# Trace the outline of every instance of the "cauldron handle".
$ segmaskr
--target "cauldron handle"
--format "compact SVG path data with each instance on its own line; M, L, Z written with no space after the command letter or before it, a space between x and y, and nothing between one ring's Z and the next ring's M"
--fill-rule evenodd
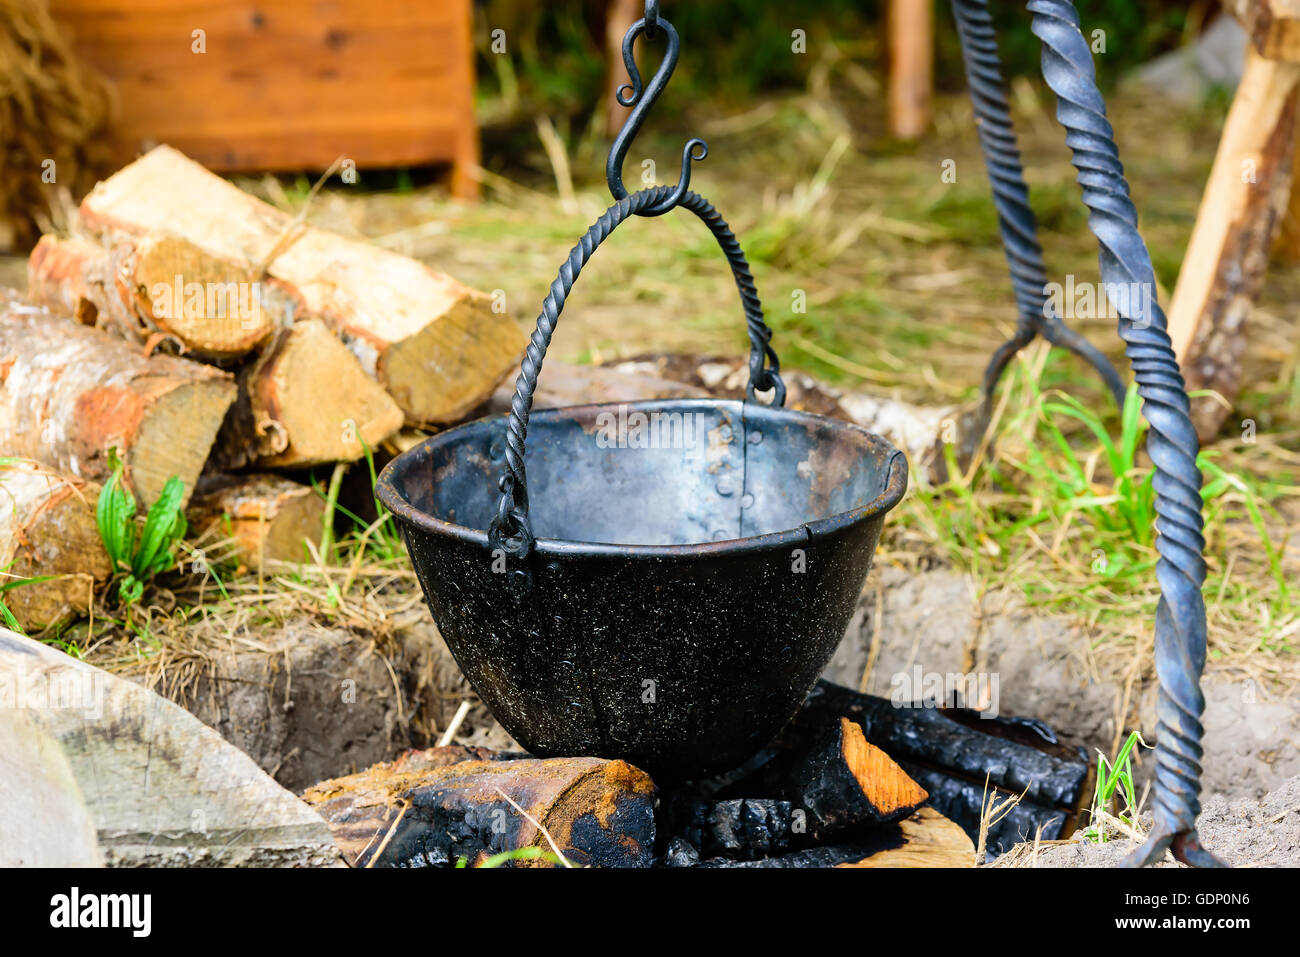
M1214 867L1220 863L1199 844L1195 828L1199 809L1204 699L1199 683L1206 656L1206 614L1202 591L1206 572L1197 434L1190 419L1190 404L1163 312L1154 295L1136 296L1120 311L1118 329L1134 371L1148 426L1147 451L1155 467L1157 575L1161 590L1155 621L1155 665L1159 682L1157 764L1154 792L1155 824L1145 843L1125 863L1133 867L1156 862L1169 847L1183 863ZM1143 291L1157 288L1149 253L1137 227L1137 216L1096 79L1092 54L1080 28L1078 15L1071 0L1028 0L1033 32L1041 41L1043 78L1058 98L1057 117L1066 130L1092 232L1098 238L1101 279L1105 284L1140 284Z
M596 249L623 220L657 207L674 194L674 187L661 186L635 192L618 200L597 219L571 251L550 288L527 347L511 403L505 449L506 465L498 484L501 494L497 513L488 529L491 548L521 558L530 552L534 540L530 526L524 460L527 425L538 377L563 306L580 272ZM769 343L772 333L764 320L761 303L745 256L728 224L708 201L694 192L686 191L677 204L695 214L709 227L727 258L742 301L751 345L747 399L757 401L756 393L773 391L772 405L782 406L786 390L779 373L779 358Z

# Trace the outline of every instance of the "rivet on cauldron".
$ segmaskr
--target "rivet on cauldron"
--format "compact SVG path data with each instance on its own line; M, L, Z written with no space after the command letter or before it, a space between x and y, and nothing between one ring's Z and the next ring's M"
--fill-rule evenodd
M489 457L494 461L499 461L504 457L505 451L505 444L503 439L499 438L491 443L489 449Z
M748 440L750 444L756 445L761 444L762 440L763 440L761 432L757 430L751 430L748 435Z
M741 499L741 504L742 508L747 509L752 508L755 502L754 495L750 493L745 493Z
M734 484L730 474L723 474L718 480L716 484L716 490L720 496L731 496L734 492Z

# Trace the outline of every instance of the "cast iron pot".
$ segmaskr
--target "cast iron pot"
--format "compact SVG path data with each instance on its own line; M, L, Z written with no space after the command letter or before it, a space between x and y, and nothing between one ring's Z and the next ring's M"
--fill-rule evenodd
M506 730L533 754L622 757L666 782L731 769L765 745L795 713L841 639L870 566L885 514L901 499L907 484L906 458L882 439L843 421L783 408L786 392L748 264L730 228L708 201L686 189L687 159L680 184L625 194L598 219L569 254L543 305L519 374L509 416L475 421L432 437L391 461L379 479L377 494L399 523L435 621L466 677ZM677 207L691 211L709 228L726 256L742 300L751 345L746 400L667 400L564 408L529 415L544 357L564 303L584 264L612 230L632 215L657 216Z
M855 424L742 401L676 400L566 408L531 415L526 460L534 542L523 561L514 560L488 540L507 446L507 418L483 419L434 436L390 462L378 481L378 496L398 521L436 624L475 690L509 733L537 756L586 755L623 758L666 781L733 768L766 744L795 713L843 635L866 577L886 513L906 491L907 467L903 454Z

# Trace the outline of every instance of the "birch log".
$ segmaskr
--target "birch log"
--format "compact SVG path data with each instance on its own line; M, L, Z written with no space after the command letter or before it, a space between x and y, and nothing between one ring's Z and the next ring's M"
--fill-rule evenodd
M269 337L274 327L272 312L263 308L260 278L247 265L214 257L186 240L165 234L123 239L109 246L78 235L63 237L43 235L29 258L29 299L70 313L80 321L145 345L153 337L171 338L182 352L207 360L221 360L244 356Z
M378 380L412 422L445 423L457 420L485 400L518 360L526 338L508 314L494 310L492 298L404 256L310 226L244 192L167 146L158 147L98 185L80 206L81 225L99 236L138 235L178 236L217 259L239 263L258 275L265 273L264 302L270 309L292 308L296 319L321 319L351 349L367 372Z
M12 300L0 302L0 455L30 458L85 480L102 481L108 476L108 450L115 447L126 466L127 481L145 506L155 501L169 476L179 476L189 493L203 466L223 418L236 394L232 376L211 367L171 356L146 356L118 339Z
M64 622L86 613L92 600L94 584L108 577L111 568L93 514L98 488L27 461L0 464L0 585L18 583L0 593L1 599L23 627L29 631Z

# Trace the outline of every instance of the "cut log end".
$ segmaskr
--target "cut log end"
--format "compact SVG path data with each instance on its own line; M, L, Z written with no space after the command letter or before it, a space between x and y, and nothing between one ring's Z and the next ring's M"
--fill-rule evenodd
M404 419L400 408L380 386L366 374L352 353L318 319L294 323L263 357L240 373L241 399L227 419L221 435L219 465L232 470L248 465L297 468L340 461L356 461L400 429Z
M861 787L862 794L882 819L889 820L908 815L919 808L928 798L927 792L914 781L884 751L867 741L860 725L841 716L840 721L841 749L845 765Z
M319 538L325 513L325 500L311 488L275 475L258 474L247 476L219 476L201 479L191 503L192 524L203 534L233 541L239 561L251 567L259 568L272 561L300 561L305 557L304 540Z
M269 337L275 325L272 316L263 308L261 276L246 264L216 258L184 239L167 235L146 237L136 242L129 278L136 308L163 332L176 338L186 349L206 358L220 359L244 355Z

